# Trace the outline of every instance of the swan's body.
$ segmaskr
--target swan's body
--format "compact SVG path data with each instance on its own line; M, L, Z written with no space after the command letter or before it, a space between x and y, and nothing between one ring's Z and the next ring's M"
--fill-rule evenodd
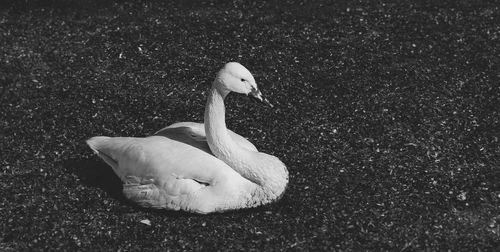
M146 138L120 137L95 137L88 140L88 145L109 164L124 183L123 192L126 197L144 207L161 208L202 213L206 213L259 206L276 200L284 193L288 180L288 170L278 158L258 151L253 144L243 137L227 129L225 123L224 97L231 91L253 95L259 99L263 99L250 72L237 63L228 63L218 74L212 86L205 111L204 124L188 122L175 123L159 131L154 135Z

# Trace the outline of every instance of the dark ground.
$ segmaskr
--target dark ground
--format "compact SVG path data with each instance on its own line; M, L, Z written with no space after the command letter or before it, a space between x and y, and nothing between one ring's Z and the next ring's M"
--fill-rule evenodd
M331 1L256 3L185 2L164 4L159 1L136 3L114 3L110 1L28 1L0 5L0 77L1 225L0 250L43 249L83 250L248 249L261 250L314 249L464 250L494 250L500 248L500 3L492 1L430 1L413 4L408 1ZM108 167L90 152L83 140L95 135L126 136L146 136L169 124L180 121L201 121L207 90L216 72L226 61L240 61L253 72L261 88L277 108L267 109L233 94L227 102L228 126L248 138L261 150L279 157L288 167L291 175L289 187L283 199L277 203L255 209L203 216L167 211L151 211L138 208L121 199L119 182ZM146 219L151 221L151 227L140 222Z

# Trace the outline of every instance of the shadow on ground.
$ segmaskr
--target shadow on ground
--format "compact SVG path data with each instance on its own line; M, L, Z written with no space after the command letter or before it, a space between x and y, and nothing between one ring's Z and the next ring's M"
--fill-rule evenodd
M126 198L122 195L122 189L123 189L121 180L116 176L111 167L107 165L103 162L98 161L93 158L87 159L70 159L63 162L63 166L65 170L76 175L84 185L92 187L96 187L101 189L106 192L112 197L122 202L128 202Z

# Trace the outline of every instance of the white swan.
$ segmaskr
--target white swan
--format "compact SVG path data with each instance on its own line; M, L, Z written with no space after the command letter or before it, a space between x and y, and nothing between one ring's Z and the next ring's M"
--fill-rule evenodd
M182 210L204 214L235 209L254 207L275 201L284 193L288 182L288 172L284 164L276 157L257 151L254 145L243 137L226 129L224 99L230 92L234 92L251 95L264 102L269 103L261 94L251 73L239 63L229 62L219 71L211 87L204 115L204 124L189 122L176 123L161 130L152 136L144 138L98 136L87 140L87 144L106 162L110 165L123 182L123 194L130 200L144 207L161 208L173 210Z

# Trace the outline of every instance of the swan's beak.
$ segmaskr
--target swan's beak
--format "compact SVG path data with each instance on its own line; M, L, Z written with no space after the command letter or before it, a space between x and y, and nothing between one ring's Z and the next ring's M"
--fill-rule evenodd
M259 100L259 101L264 103L272 108L274 107L262 94L260 91L261 90L256 89L250 93L250 95Z

